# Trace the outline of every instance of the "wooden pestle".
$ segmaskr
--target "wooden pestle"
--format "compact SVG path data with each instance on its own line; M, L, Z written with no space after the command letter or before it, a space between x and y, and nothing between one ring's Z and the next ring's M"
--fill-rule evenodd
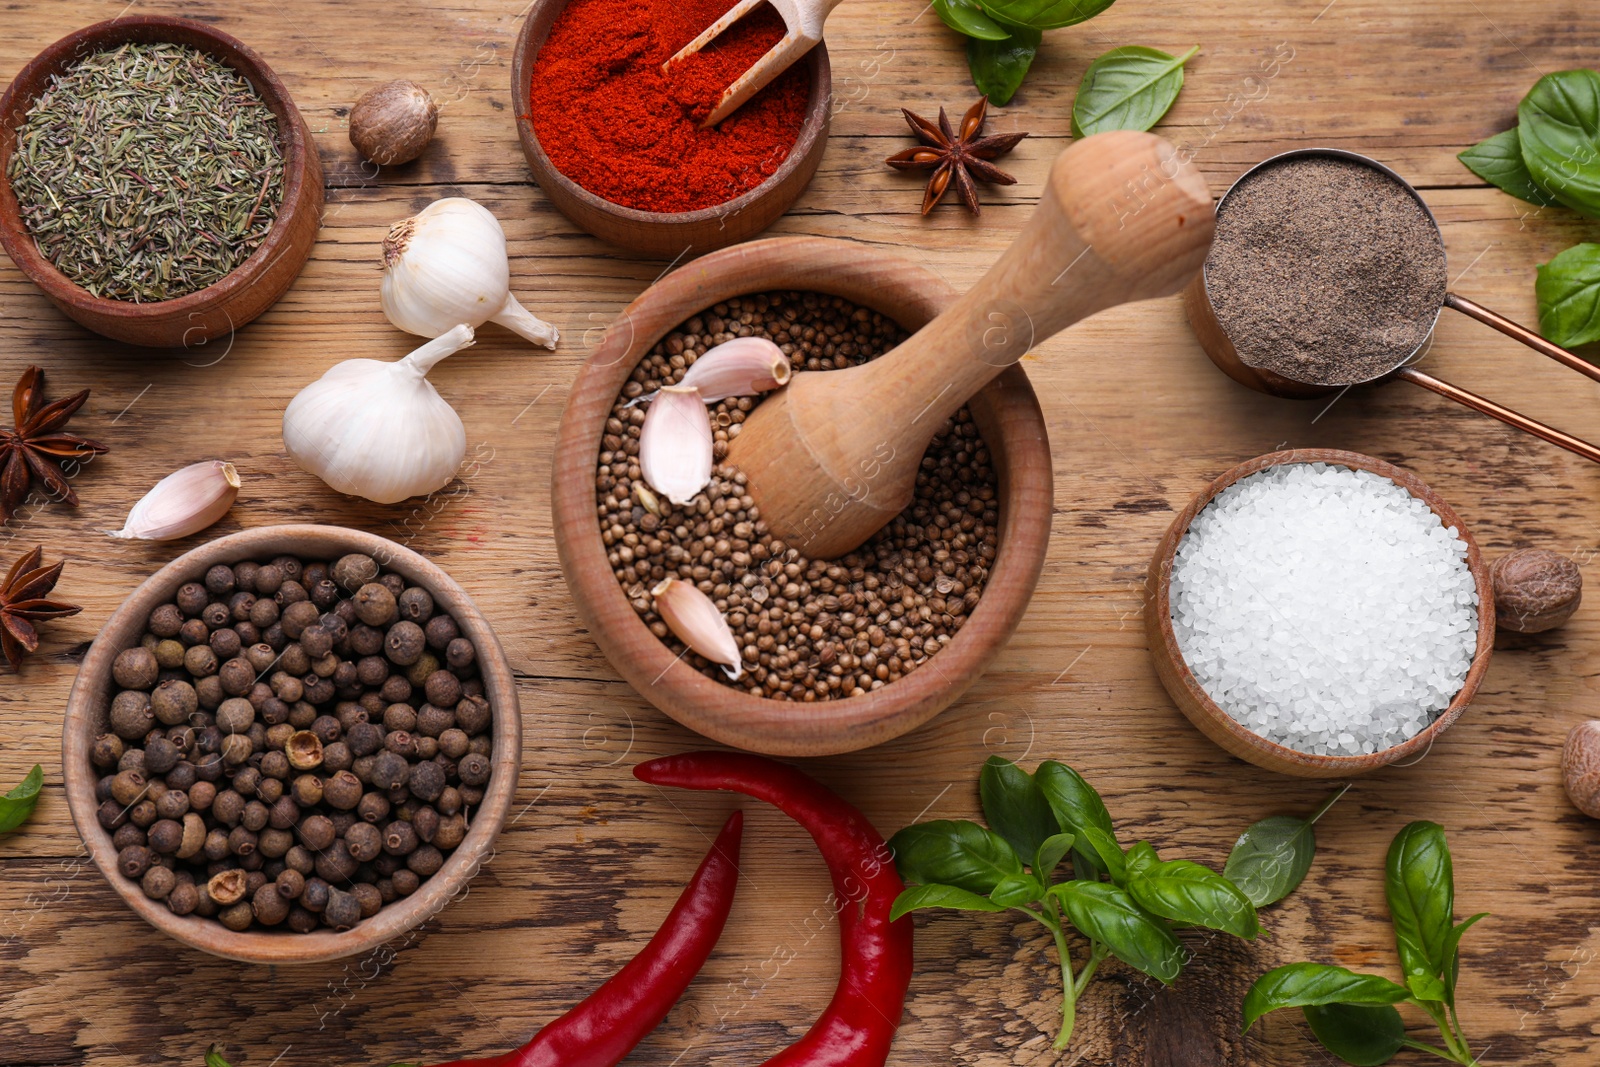
M1179 293L1200 269L1211 244L1215 216L1209 190L1200 175L1183 165L1171 144L1149 133L1117 131L1084 138L1063 151L1053 165L1038 206L1024 230L972 290L895 350L874 361L844 370L802 373L758 406L733 440L728 459L749 477L749 490L773 535L812 558L835 558L861 545L910 504L923 455L934 434L972 395L1037 344L1100 310L1121 304Z

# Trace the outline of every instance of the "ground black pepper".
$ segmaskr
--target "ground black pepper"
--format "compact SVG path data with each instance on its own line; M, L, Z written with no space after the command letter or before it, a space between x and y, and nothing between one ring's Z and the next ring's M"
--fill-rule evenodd
M728 682L721 669L690 652L684 655L706 676L768 698L810 701L843 698L883 687L923 664L958 633L981 596L997 547L998 487L991 459L966 408L947 421L925 453L912 505L867 544L837 561L812 560L771 536L746 490L744 475L724 463L730 442L761 398L734 398L711 405L715 466L711 483L690 505L678 507L649 492L638 467L638 441L647 406L633 403L664 385L677 383L700 354L734 337L767 337L786 353L796 373L843 368L872 359L899 344L907 334L891 319L838 297L796 292L768 292L726 301L687 321L657 344L634 371L606 422L596 479L597 513L614 574L647 627L677 652L684 648L655 612L649 590L668 575L692 582L712 598L727 619L743 652L745 673L739 682Z
M1307 384L1344 385L1368 381L1397 367L1426 340L1445 298L1447 279L1445 252L1436 225L1412 195L1389 175L1356 161L1326 156L1294 157L1256 172L1233 189L1219 209L1214 243L1206 263L1206 287L1215 313L1245 363Z

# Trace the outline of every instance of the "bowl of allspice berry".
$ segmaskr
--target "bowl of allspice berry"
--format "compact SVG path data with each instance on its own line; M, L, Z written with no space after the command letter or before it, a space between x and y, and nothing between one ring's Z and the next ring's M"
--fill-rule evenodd
M69 698L62 744L70 812L92 858L119 895L148 922L186 944L225 958L266 963L311 963L360 953L414 928L461 894L489 853L514 795L520 755L520 720L512 673L492 628L459 585L421 555L381 537L335 526L291 525L248 530L214 540L180 557L147 579L111 616L85 658Z

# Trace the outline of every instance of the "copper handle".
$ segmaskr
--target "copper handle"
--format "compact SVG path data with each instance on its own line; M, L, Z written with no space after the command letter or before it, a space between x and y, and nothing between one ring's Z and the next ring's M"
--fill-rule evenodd
M1455 386L1410 367L1403 367L1393 373L1392 377L1407 381L1501 421L1506 424L1533 435L1591 461L1600 463L1600 448L1527 417L1476 394Z
M1488 325L1505 335L1554 360L1596 381L1600 381L1600 368L1565 349L1550 342L1531 330L1475 302L1452 293L1446 293L1445 305Z

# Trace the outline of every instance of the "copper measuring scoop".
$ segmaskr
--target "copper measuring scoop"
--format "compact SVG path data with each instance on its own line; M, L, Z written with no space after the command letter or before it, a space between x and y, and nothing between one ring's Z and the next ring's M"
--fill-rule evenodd
M1361 381L1331 385L1304 382L1244 362L1217 316L1207 289L1205 270L1185 290L1184 301L1193 329L1210 359L1233 379L1260 392L1287 398L1315 398L1355 386L1390 380L1408 381L1600 464L1600 447L1555 429L1486 398L1422 372L1412 364L1431 344L1433 326L1420 344L1393 368ZM1455 293L1446 292L1440 311L1435 313L1434 327L1443 308L1456 309L1595 381L1600 381L1600 369L1516 322ZM1259 171L1299 157L1333 157L1362 164L1390 177L1418 203L1438 234L1438 221L1416 189L1395 171L1364 155L1340 149L1308 148L1283 153L1261 162L1241 176L1217 204L1219 220L1233 191Z

